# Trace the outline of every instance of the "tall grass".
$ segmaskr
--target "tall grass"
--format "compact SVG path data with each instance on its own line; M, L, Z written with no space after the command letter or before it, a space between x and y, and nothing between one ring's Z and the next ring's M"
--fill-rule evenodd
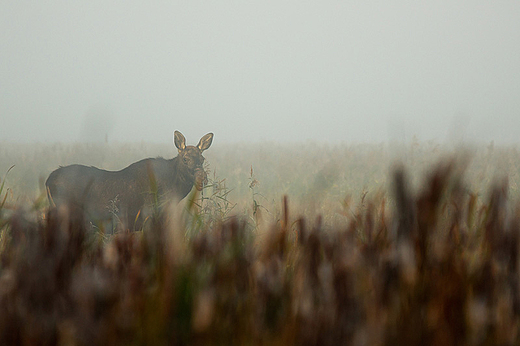
M321 214L327 214L333 204L334 208L349 195L356 198L366 191L369 197L391 188L390 170L396 160L403 161L409 172L410 184L417 189L422 182L421 178L440 158L462 151L449 146L427 143L404 145L378 144L345 144L331 145L312 143L298 145L269 143L255 145L247 143L231 144L222 144L217 140L210 149L204 153L211 170L215 170L218 177L225 180L226 187L231 191L226 198L236 205L234 212L240 212L250 208L251 195L250 182L250 171L253 166L256 180L260 182L255 188L258 203L274 214L279 208L279 195L288 194L293 203L307 204L310 199L316 201ZM43 181L60 165L79 164L90 165L110 170L119 170L143 158L161 156L169 159L178 153L172 144L124 143L100 144L40 144L36 145L5 143L0 143L0 173L5 173L10 166L16 165L7 178L6 186L12 189L14 197L7 199L10 204L30 202L42 194ZM462 150L471 158L465 176L470 189L482 197L494 179L503 175L508 177L511 197L518 198L520 182L520 153L517 147L499 147L474 146Z
M502 181L491 185L486 196L476 197L456 160L445 160L430 168L422 177L422 183L415 185L406 169L397 167L388 179L391 190L346 201L336 215L343 223L328 222L328 215L320 213L319 203L313 203L316 213L302 213L288 197L281 198L280 212L273 222L251 223L247 217L230 217L211 201L214 210L204 210L205 197L193 196L188 208L191 214L173 220L167 210L151 219L150 229L144 232L118 233L104 242L89 242L81 216L50 209L43 218L36 218L21 210L14 212L8 221L9 242L0 255L0 344L88 344L291 345L496 345L515 345L520 343L520 291L519 284L520 208L508 198L511 186ZM193 217L201 217L196 232L186 233Z

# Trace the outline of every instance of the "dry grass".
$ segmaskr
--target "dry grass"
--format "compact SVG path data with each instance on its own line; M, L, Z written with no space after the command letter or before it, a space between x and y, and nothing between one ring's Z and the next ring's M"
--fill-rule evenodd
M473 193L460 165L451 159L430 167L417 185L404 168L396 168L388 178L389 193L360 194L361 198L345 199L343 206L323 214L321 207L328 199L318 199L296 211L285 196L279 212L272 212L270 217L255 215L232 217L220 212L228 207L199 199L198 204L188 204L190 212L172 221L167 212L152 220L146 232L120 233L102 240L84 232L81 215L70 215L62 211L50 210L42 217L21 209L13 212L2 232L5 244L0 255L0 344L174 344L365 345L515 345L520 343L520 291L519 284L520 208L508 198L512 186L504 182L492 186L488 194L480 197ZM221 187L215 193L228 198L227 190Z

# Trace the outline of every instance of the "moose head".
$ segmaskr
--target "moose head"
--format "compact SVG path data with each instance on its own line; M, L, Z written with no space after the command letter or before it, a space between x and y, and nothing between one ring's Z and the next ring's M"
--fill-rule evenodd
M203 167L204 159L202 152L209 148L212 143L213 137L213 133L208 133L201 138L197 146L186 146L186 138L178 131L174 131L174 143L178 151L179 168L186 173L195 178L195 186L199 191L202 190L203 186L207 181L207 176Z

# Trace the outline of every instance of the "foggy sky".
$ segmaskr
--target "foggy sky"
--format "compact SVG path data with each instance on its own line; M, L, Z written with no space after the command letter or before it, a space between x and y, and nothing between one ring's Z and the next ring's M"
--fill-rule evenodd
M520 1L514 1L265 1L14 1L0 0L0 141L101 141L171 141L175 128L185 134L189 143L195 144L203 134L213 131L218 142L255 141L277 141L382 142L417 137L422 140L519 142L520 120Z

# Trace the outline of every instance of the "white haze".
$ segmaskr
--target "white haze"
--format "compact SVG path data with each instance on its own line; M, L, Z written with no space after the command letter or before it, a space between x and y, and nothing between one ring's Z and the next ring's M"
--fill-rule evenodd
M211 130L218 142L273 141L383 142L416 138L421 140L517 143L520 129L520 1L512 1L192 1L0 1L0 141L39 142L62 141L171 141L173 130L178 128L192 143Z

